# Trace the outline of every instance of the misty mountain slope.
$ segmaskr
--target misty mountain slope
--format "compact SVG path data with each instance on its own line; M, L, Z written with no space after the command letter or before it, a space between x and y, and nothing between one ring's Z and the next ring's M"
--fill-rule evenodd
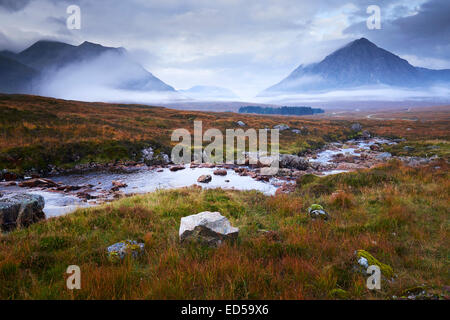
M33 82L35 81L39 74L37 71L29 67L7 57L0 55L0 87L3 93L31 93L33 90Z
M425 87L437 83L450 81L449 70L433 70L413 67L409 62L386 50L380 48L365 38L361 38L350 43L344 47L334 52L318 63L305 66L301 65L286 78L279 83L263 91L260 95L268 95L280 93L299 93L311 91L327 91L345 88L353 88L365 86L383 85L401 87Z
M111 48L88 42L85 42L78 46L52 41L39 41L20 53L16 54L3 50L3 55L9 56L18 62L39 71L41 76L36 89L36 93L58 97L73 96L73 91L86 90L96 90L115 89L135 91L162 91L175 92L174 88L166 84L133 60L123 48ZM0 87L1 92L4 87Z
M212 86L197 85L186 90L178 90L179 92L184 94L192 98L205 100L210 99L238 99L239 97L231 90L227 88Z

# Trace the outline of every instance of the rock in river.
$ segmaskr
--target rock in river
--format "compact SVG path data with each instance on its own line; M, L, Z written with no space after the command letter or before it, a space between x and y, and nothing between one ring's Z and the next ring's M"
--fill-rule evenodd
M21 226L26 226L39 221L45 219L45 213L42 211L45 205L43 196L31 194L17 194L13 196L4 196L0 198L0 226L3 231L9 231Z
M211 182L212 178L211 175L202 175L196 180L200 183L207 183Z
M281 168L288 168L293 169L304 170L308 169L309 165L309 163L305 158L294 155L284 154L280 154L279 160L279 164Z
M196 214L181 218L181 222L179 232L179 237L181 242L186 241L198 241L212 247L216 247L222 244L226 240L233 240L238 238L239 229L231 226L229 220L218 212L212 212L206 211Z
M175 165L170 167L170 171L174 172L176 171L183 170L186 168L182 165Z
M218 169L213 172L214 175L225 176L227 175L227 171L224 169Z

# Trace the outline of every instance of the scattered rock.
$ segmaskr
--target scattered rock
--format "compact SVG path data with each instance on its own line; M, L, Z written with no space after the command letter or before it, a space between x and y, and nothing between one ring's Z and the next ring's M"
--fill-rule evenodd
M224 169L218 169L213 172L214 175L225 176L227 175L227 171Z
M112 183L113 187L122 188L124 188L128 186L127 184L121 181L112 181Z
M207 211L181 218L179 233L180 242L189 241L197 241L212 247L217 247L227 240L234 240L238 238L239 229L231 226L229 220L218 212L212 212Z
M2 173L2 179L6 181L14 181L19 179L19 176L17 174L3 170Z
M175 165L170 167L170 171L175 172L180 170L184 170L186 168L182 165Z
M410 146L405 146L404 145L403 150L407 152L411 152L415 150L415 148Z
M355 123L351 125L351 130L356 132L360 132L362 129L362 125L359 123Z
M292 129L291 131L296 134L301 134L302 133L301 130L297 129Z
M43 196L31 194L17 194L13 196L3 196L0 200L0 225L2 230L7 231L15 229L17 227L23 227L39 221L45 219L45 215L43 209L45 204Z
M280 124L276 125L272 128L277 129L280 131L282 131L290 129L290 127L286 124Z
M211 182L212 178L211 175L202 175L196 180L200 183L207 183Z
M49 179L39 178L35 179L32 179L24 181L20 183L19 184L20 187L25 187L29 188L42 187L49 188L53 187L57 187L60 185L59 184Z
M375 156L376 159L381 160L383 161L391 158L392 156L392 154L388 152L384 152Z
M294 183L284 183L283 185L276 190L275 195L286 194L294 192L296 188L296 184Z
M362 132L362 138L365 140L367 140L371 138L371 135L369 131L365 130Z
M141 255L144 251L144 243L139 243L134 240L125 240L112 245L107 248L108 257L112 260L119 260L123 259L127 256L131 256L132 258L136 258Z
M141 151L142 155L142 161L144 162L148 162L153 160L154 152L153 148L151 147L144 149Z
M280 154L279 160L279 164L281 168L288 168L300 170L304 170L308 169L309 165L308 159L294 155L282 154Z
M329 218L329 214L324 210L322 206L317 204L313 204L308 208L308 212L311 217L311 218L315 219L316 218L320 218L324 220L328 220Z
M147 165L165 165L169 163L170 163L170 159L168 155L163 153L155 153L154 149L151 147L141 150L141 152L142 156L141 161Z
M87 192L78 192L77 195L77 197L87 200L97 199L99 197L90 194Z

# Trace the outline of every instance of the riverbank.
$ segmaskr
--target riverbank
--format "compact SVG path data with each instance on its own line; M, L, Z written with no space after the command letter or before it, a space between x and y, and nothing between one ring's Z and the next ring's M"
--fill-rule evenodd
M42 196L45 201L44 211L47 217L57 216L75 211L77 208L93 206L126 196L151 192L161 189L171 189L195 185L207 188L217 188L241 190L256 190L268 195L294 192L297 179L307 174L312 174L320 176L335 174L369 168L379 165L393 159L392 155L383 150L398 143L390 140L378 138L368 138L360 140L351 140L344 143L333 143L305 157L300 157L292 155L280 155L280 168L275 176L265 176L261 174L261 164L237 166L236 165L192 164L183 166L169 165L167 159L165 164L149 166L137 163L116 165L112 168L102 166L94 167L76 174L56 174L49 179L36 177L29 177L24 180L0 182L0 192L10 195L26 192ZM426 164L434 159L422 158L413 158L419 164ZM211 177L208 181L199 182L200 176ZM247 155L247 160L256 155ZM402 159L406 163L412 159Z
M304 117L294 117L247 115L228 112L221 113L174 110L160 107L130 104L91 103L25 95L12 95L0 94L0 169L18 177L84 172L101 168L115 169L131 163L144 163L142 150L152 147L155 154L169 154L174 144L170 140L172 131L177 128L184 128L192 132L194 121L202 121L204 131L213 127L223 132L227 129L238 129L289 128L280 132L280 152L285 154L308 155L330 143L358 138L366 131L375 136L393 139L405 139L412 142L421 141L448 141L448 122L447 118L415 122L413 126L409 121L383 121L362 119L358 120L341 120ZM362 132L351 130L352 125L357 121L360 125ZM430 142L422 147L434 147L435 142ZM437 153L431 149L427 154ZM409 156L418 156L414 152Z
M152 193L125 198L93 208L80 209L72 214L46 220L0 236L0 299L17 299L378 299L421 298L420 294L410 292L425 291L430 298L443 298L448 295L447 241L449 233L448 227L449 177L448 163L442 161L432 165L413 167L394 161L376 168L322 177L306 175L299 178L294 192L273 197L254 191L238 191L192 187L173 190L160 190ZM240 228L238 241L215 249L194 244L181 246L178 239L178 230L181 218L202 211L219 211L231 221L232 225ZM371 291L366 288L366 276L355 271L355 250L367 250L379 260L393 268L395 275L392 281L383 281L381 291ZM114 262L109 260L106 251L107 246L125 239L139 240L145 244L144 254L140 258ZM65 273L67 266L75 264L81 267L81 290L70 291L65 288ZM313 203L322 204L330 215L329 221L311 220L306 209Z

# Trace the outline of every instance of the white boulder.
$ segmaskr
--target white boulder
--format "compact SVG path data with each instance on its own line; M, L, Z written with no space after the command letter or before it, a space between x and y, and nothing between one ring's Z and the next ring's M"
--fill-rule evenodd
M216 247L222 244L226 240L233 240L238 237L239 229L231 226L229 220L218 212L212 212L207 211L181 218L179 233L180 242L189 241L198 241L211 246Z

